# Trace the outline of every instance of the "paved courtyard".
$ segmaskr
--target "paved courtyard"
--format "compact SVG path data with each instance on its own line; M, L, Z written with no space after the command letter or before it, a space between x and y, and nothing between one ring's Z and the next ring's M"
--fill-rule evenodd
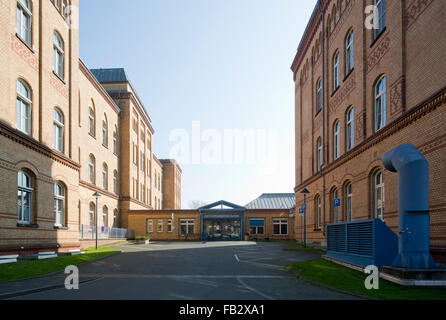
M11 298L12 299L106 299L195 300L278 300L311 299L355 299L353 297L315 286L298 279L283 268L284 264L318 258L319 253L285 251L286 244L277 243L225 242L206 243L194 242L187 243L171 242L146 245L123 244L113 246L123 253L79 267L81 285L79 290L68 290L59 287L64 285L65 276L61 274L37 279L0 284L0 295L9 292L25 291L32 287L53 287L51 289Z

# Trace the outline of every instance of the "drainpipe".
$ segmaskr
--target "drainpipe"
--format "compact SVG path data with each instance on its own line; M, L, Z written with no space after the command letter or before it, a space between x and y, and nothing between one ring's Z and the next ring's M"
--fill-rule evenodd
M322 78L321 76L322 90L321 95L322 99L321 103L322 103L323 128L322 143L322 163L319 169L322 177L323 183L323 194L322 198L323 202L323 236L327 235L326 234L326 199L325 193L326 189L325 174L323 170L325 163L326 155L325 157L326 151L326 124L325 117L326 119L325 104L325 12L321 8L322 2L323 1L319 0L317 6L318 10L322 15L322 37L321 41L322 61Z
M392 172L398 172L398 195L399 227L399 235L398 254L395 259L392 266L395 267L411 269L435 269L436 265L430 254L430 229L429 202L429 163L421 153L411 144L405 144L391 151L384 155L382 160L385 168Z

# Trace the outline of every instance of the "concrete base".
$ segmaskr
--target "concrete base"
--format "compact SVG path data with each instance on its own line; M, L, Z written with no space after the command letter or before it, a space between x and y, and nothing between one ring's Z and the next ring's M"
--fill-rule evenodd
M390 267L382 267L380 274L381 278L385 279L392 282L405 286L419 286L442 287L446 287L446 269L428 269L424 270L409 269Z

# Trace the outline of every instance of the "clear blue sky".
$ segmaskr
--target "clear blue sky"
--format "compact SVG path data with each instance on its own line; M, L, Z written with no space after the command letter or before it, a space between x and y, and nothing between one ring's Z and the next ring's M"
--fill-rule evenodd
M210 203L221 199L244 205L263 193L292 192L295 185L294 134L294 86L290 69L298 44L313 10L316 0L80 0L80 56L89 68L124 67L146 108L156 132L154 139L154 153L160 159L169 158L171 150L179 142L169 140L173 130L183 129L192 136L192 123L199 120L202 133L209 128L222 135L225 129L259 129L274 133L272 143L264 139L266 154L273 159L271 168L265 170L257 156L253 164L245 160L240 164L205 164L183 163L182 196L183 208L187 208L191 200L199 200ZM214 148L209 154L215 156L218 151L215 135L211 140L201 142L201 151L209 142ZM222 157L226 153L221 149Z

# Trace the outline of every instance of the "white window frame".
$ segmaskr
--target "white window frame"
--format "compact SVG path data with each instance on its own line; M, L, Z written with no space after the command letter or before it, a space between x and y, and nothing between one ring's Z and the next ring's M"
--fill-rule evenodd
M22 224L26 224L30 225L32 222L33 216L32 218L33 208L33 191L34 193L33 184L33 180L29 174L21 170L18 173L18 192L22 193L20 195L22 206L18 205L18 223ZM25 207L23 206L24 200L27 195L29 198L29 214L28 219L25 219ZM30 184L24 185L22 184L24 178Z
M337 52L334 57L333 62L333 91L335 91L339 88L340 84L340 56L339 52Z
M113 136L113 152L116 156L117 152L117 133L118 132L114 131Z
M88 162L89 170L89 180L91 184L95 184L95 158L91 155L89 155L89 164Z
M286 236L289 234L288 219L283 219L275 218L277 219L273 219L273 235L276 236ZM282 225L286 225L287 230L286 234L283 234L282 231ZM277 224L279 227L279 234L275 233L274 228Z
M93 108L91 106L89 109L89 134L94 137L95 135L95 112Z
M317 92L316 99L317 109L317 113L322 110L322 81L320 80L318 80L317 85Z
M180 222L180 236L185 236L190 235L195 233L195 220L193 219L181 219ZM186 234L183 234L182 231L182 226L185 226L186 228ZM189 228L192 228L192 232L188 232L190 231Z
M32 47L32 13L31 2L28 0L17 0L17 35L28 47Z
M345 190L346 190L346 220L347 222L351 222L353 218L353 205L352 201L353 195L352 183L348 183Z
M64 116L62 112L56 108L54 108L54 123L53 121L54 129L54 142L53 140L54 145L54 149L62 153L64 152Z
M353 70L354 66L354 35L353 31L350 31L347 37L346 42L346 47L345 51L346 55L345 59L346 65L346 75L347 75Z
M96 212L95 211L95 204L91 202L89 205L89 214L90 222L90 226L95 226L95 216Z
M163 221L162 219L158 219L157 222L157 233L162 233L164 232L163 229L164 226Z
M333 130L333 136L334 140L333 151L334 160L337 160L340 156L340 120L336 121Z
M383 170L378 170L380 171L376 172L373 178L374 188L374 215L376 219L379 219L384 220L385 192L384 174ZM379 203L378 197L378 193L382 194L381 195L381 202ZM379 183L378 180L379 175L381 177L381 181Z
M322 139L319 137L317 140L317 170L320 171L322 167L323 163L322 158Z
M107 226L108 214L108 208L105 206L104 205L102 212L102 226L105 228L109 227Z
M31 135L31 129L32 109L31 90L27 83L20 79L17 79L17 98L16 102L17 112L16 118L17 122L17 129L21 131L26 134ZM25 92L21 92L22 89Z
M108 189L108 168L107 164L104 163L102 166L102 175L103 185L103 189L107 191Z
M249 219L249 227L250 235L265 235L265 219L255 218L257 219ZM256 227L251 227L251 222L252 220L257 221L263 221L263 227L255 226ZM255 228L256 232L255 233L251 233L251 229L254 228ZM260 234L258 228L263 228L263 232L261 233Z
M64 43L60 35L55 31L54 32L54 47L53 67L54 73L62 79L64 79L64 47L63 49Z
M322 197L318 196L316 198L316 225L318 229L320 229L322 225L322 213L321 198Z
M102 125L102 133L103 137L102 138L102 143L104 147L108 147L108 125L106 120L103 120Z
M153 233L153 220L151 219L147 219L146 224L147 224L146 229L147 227L147 233Z
M378 29L374 29L374 37L375 39L382 33L386 26L386 4L385 0L374 0L374 3L375 7L378 11Z
M115 194L118 194L118 172L115 170L113 174L113 190Z
M57 226L61 227L65 225L65 199L66 189L63 185L59 183L55 183L54 186L54 208L55 222L55 226ZM60 193L58 192L61 191Z
M346 115L346 150L349 151L353 149L354 148L355 138L354 116L354 107L351 107L348 111Z
M375 90L374 113L374 125L375 133L382 129L386 126L386 97L387 99L386 90L386 76L382 76L377 82L374 89Z

